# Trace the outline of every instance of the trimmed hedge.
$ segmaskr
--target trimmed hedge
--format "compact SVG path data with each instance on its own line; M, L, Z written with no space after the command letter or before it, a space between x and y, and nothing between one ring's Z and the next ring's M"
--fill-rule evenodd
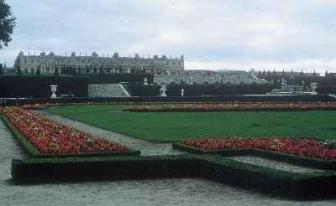
M167 84L167 96L181 96L181 89L184 89L184 96L192 96L213 95L217 96L222 95L226 95L249 94L264 94L271 91L275 86L268 84L221 84L195 84L191 85L187 84ZM135 84L133 83L129 84L128 88L133 96L156 96L160 95L160 85L149 85L145 86L141 83Z
M231 185L262 193L296 199L305 199L303 200L319 198L336 197L336 189L335 185L336 181L336 176L335 172L315 173L307 173L299 174L287 172L279 170L246 164L224 158L220 156L215 156L200 156L204 161L202 167L201 165L203 176L205 177Z
M97 98L78 97L72 98L59 98L55 99L45 98L14 99L8 99L5 104L9 106L12 105L37 104L44 104L48 103L55 104L80 103L109 103L132 102L137 103L152 102L156 102L160 103L165 102L204 102L223 102L227 101L232 102L236 101L239 102L332 102L336 101L336 98L326 95L315 95L293 96L278 96L256 95L247 96L243 95L229 95L225 96L218 96L206 97L202 96L194 97L140 97L135 97Z
M237 162L218 155L179 155L177 156L149 156L109 157L65 158L58 159L54 158L19 160L12 160L12 174L13 180L17 183L55 181L79 181L102 180L136 179L161 178L188 178L192 177L205 178L248 189L257 192L291 198L313 199L317 198L336 197L336 172L306 173L299 174Z
M74 96L79 97L88 97L88 79L84 77L55 76L38 76L40 75L32 76L22 76L0 75L0 98L15 98L19 97L24 98L49 98L51 95L50 85L54 84L58 85L57 92L57 96L60 96L62 94L69 94L70 91Z
M336 94L336 85L329 85L327 86L318 86L316 90L318 93L323 94Z
M12 160L12 176L15 182L26 181L48 181L59 180L63 181L86 180L108 180L131 179L179 177L193 177L198 176L197 160L186 156L153 156L149 157L143 156L131 156L129 157L115 157L75 158L65 158L59 159L51 158L23 160Z
M159 96L160 94L160 86L158 85L143 85L142 83L140 84L125 84L125 85L127 89L133 97L134 96Z
M219 83L217 84L195 84L191 85L187 84L171 84L167 85L167 96L181 96L181 89L184 89L184 96L192 96L213 95L227 95L250 94L265 94L268 92L272 91L275 87L274 85L270 84L258 84L254 83L250 84L225 84Z

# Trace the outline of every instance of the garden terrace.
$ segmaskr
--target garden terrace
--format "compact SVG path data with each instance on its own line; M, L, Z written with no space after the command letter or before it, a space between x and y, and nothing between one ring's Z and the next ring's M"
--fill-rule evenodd
M131 137L151 140L154 145L161 141L181 143L189 137L193 138L187 141L203 141L205 136L211 137L212 132L217 131L216 141L230 141L230 147L207 147L202 150L192 145L182 144L176 144L177 148L188 152L181 152L170 155L165 154L144 156L136 155L110 155L88 156L64 156L58 155L41 158L32 158L12 161L12 175L15 183L30 182L36 183L40 181L44 182L105 180L167 178L205 178L263 193L282 196L288 198L334 198L336 194L335 186L336 182L333 139L335 132L333 125L336 111L315 111L247 112L171 112L167 113L151 112L138 113L126 111L131 105L83 105L79 106L72 106L48 107L43 111L52 113L45 115L55 124L67 116L69 121L60 121L83 131L97 135L81 128L74 122L79 121L82 126L93 127L122 133ZM276 133L297 131L296 139L281 138L261 139L251 139L247 137L274 137ZM237 132L242 132L246 135L236 141L228 138L232 128L236 129L233 137L240 136ZM256 156L266 159L264 164L252 164ZM319 141L312 139L303 139L299 137L306 136L303 132L319 138ZM277 127L282 126L282 130L272 130L272 123ZM250 135L260 130L267 135ZM54 113L64 116L57 119L51 118ZM272 167L272 164L284 165L284 162L288 164L284 167ZM250 130L257 124L256 130ZM276 136L293 136L288 134ZM44 115L36 115L42 119ZM200 134L195 137L191 134ZM252 123L247 125L245 121ZM239 120L239 124L235 123Z

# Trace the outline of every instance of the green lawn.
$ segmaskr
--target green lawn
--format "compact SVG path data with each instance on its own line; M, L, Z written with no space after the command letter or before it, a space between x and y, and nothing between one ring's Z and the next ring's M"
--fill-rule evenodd
M276 112L185 112L179 113L175 112L171 113L143 113L125 112L121 110L128 106L108 105L86 105L84 106L65 106L48 108L49 112L58 114L86 123L99 127L143 139L155 141L165 141L173 142L180 141L186 138L215 137L231 137L235 136L246 137L263 137L277 136L300 137L313 137L321 139L328 139L336 137L336 111L320 111Z

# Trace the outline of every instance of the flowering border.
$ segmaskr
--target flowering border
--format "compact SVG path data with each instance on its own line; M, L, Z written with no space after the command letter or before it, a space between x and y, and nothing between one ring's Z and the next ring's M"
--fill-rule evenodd
M172 104L168 104L156 105L158 104L134 106L126 109L124 111L137 112L193 112L230 111L281 111L304 110L336 110L336 102L318 102L310 103L304 102L292 103L286 102L282 103L266 102L225 102L223 103L190 103Z
M91 136L80 131L57 123L21 108L13 107L15 108L6 108L2 117L4 121L26 150L31 156L35 157L72 156L88 156L111 155L137 155L141 153L119 144L99 138ZM13 112L15 109L18 113ZM20 120L25 119L25 122Z
M176 148L195 153L220 154L232 156L233 155L237 155L254 154L258 155L269 154L274 154L278 156L289 156L297 158L305 159L309 159L319 161L323 161L332 162L336 165L336 147L332 146L334 148L328 148L329 146L318 141L313 139L303 139L281 138L256 138L252 139L230 138L226 138L224 139L189 139L184 141L180 144L175 144L174 147Z

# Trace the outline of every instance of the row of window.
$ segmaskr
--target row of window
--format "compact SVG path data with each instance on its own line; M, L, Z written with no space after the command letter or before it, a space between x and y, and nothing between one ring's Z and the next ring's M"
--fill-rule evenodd
M93 61L89 59L85 59L78 61L73 61L69 59L65 60L48 60L36 59L32 58L30 59L24 58L23 61L24 64L72 64L105 64L109 65L114 64L147 64L151 65L155 64L166 65L181 66L184 64L180 61L156 61L143 61L135 60L119 61L115 61L97 60Z

